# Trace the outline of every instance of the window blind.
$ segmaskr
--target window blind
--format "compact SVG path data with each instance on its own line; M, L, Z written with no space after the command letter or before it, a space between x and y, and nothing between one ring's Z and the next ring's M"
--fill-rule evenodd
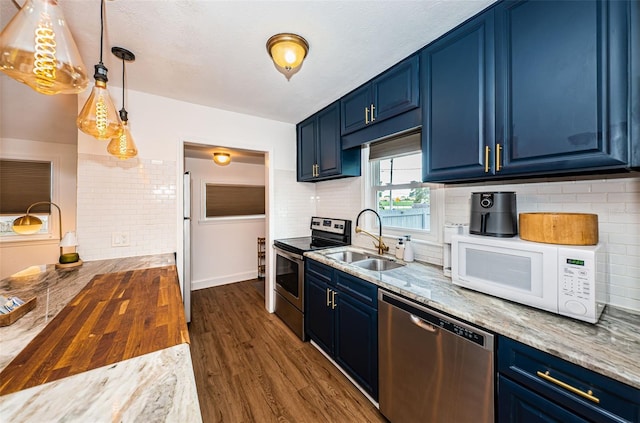
M52 163L48 162L27 161L2 159L0 162L0 214L24 214L31 204L44 201L51 202ZM31 211L37 213L51 213L51 206L47 204L34 207Z
M232 185L206 184L206 217L222 217L237 216L260 215L265 214L265 186Z
M419 130L406 133L370 144L369 156L369 160L375 160L386 159L421 151L421 133Z

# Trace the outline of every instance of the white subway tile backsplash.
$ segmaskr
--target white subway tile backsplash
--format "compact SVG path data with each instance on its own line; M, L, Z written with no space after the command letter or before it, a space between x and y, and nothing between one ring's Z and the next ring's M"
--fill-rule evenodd
M122 161L109 156L85 154L78 154L78 197L82 199L78 204L77 228L79 241L79 253L85 260L89 260L174 252L176 243L176 225L177 197L175 181L177 171L175 162L139 159L128 161ZM127 232L129 237L129 245L124 247L112 247L112 236L113 232Z

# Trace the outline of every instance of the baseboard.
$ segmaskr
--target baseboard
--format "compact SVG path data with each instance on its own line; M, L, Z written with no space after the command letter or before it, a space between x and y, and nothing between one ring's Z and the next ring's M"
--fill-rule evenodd
M192 291L218 286L224 285L237 282L249 280L257 278L257 270L238 273L212 278L197 280L192 281L191 288Z

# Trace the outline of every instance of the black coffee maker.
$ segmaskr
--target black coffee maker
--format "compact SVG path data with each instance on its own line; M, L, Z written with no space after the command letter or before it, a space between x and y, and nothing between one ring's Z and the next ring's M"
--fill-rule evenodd
M469 231L472 234L499 237L513 237L517 235L517 225L516 192L477 192L471 194L471 211Z

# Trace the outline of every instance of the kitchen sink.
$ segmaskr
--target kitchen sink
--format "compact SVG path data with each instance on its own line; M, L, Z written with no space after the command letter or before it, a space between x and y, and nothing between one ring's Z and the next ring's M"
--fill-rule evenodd
M378 271L382 271L394 269L405 265L388 259L380 258L369 258L351 263L353 265L364 269Z
M330 258L348 263L364 260L370 258L368 254L351 251L343 251L325 255Z

